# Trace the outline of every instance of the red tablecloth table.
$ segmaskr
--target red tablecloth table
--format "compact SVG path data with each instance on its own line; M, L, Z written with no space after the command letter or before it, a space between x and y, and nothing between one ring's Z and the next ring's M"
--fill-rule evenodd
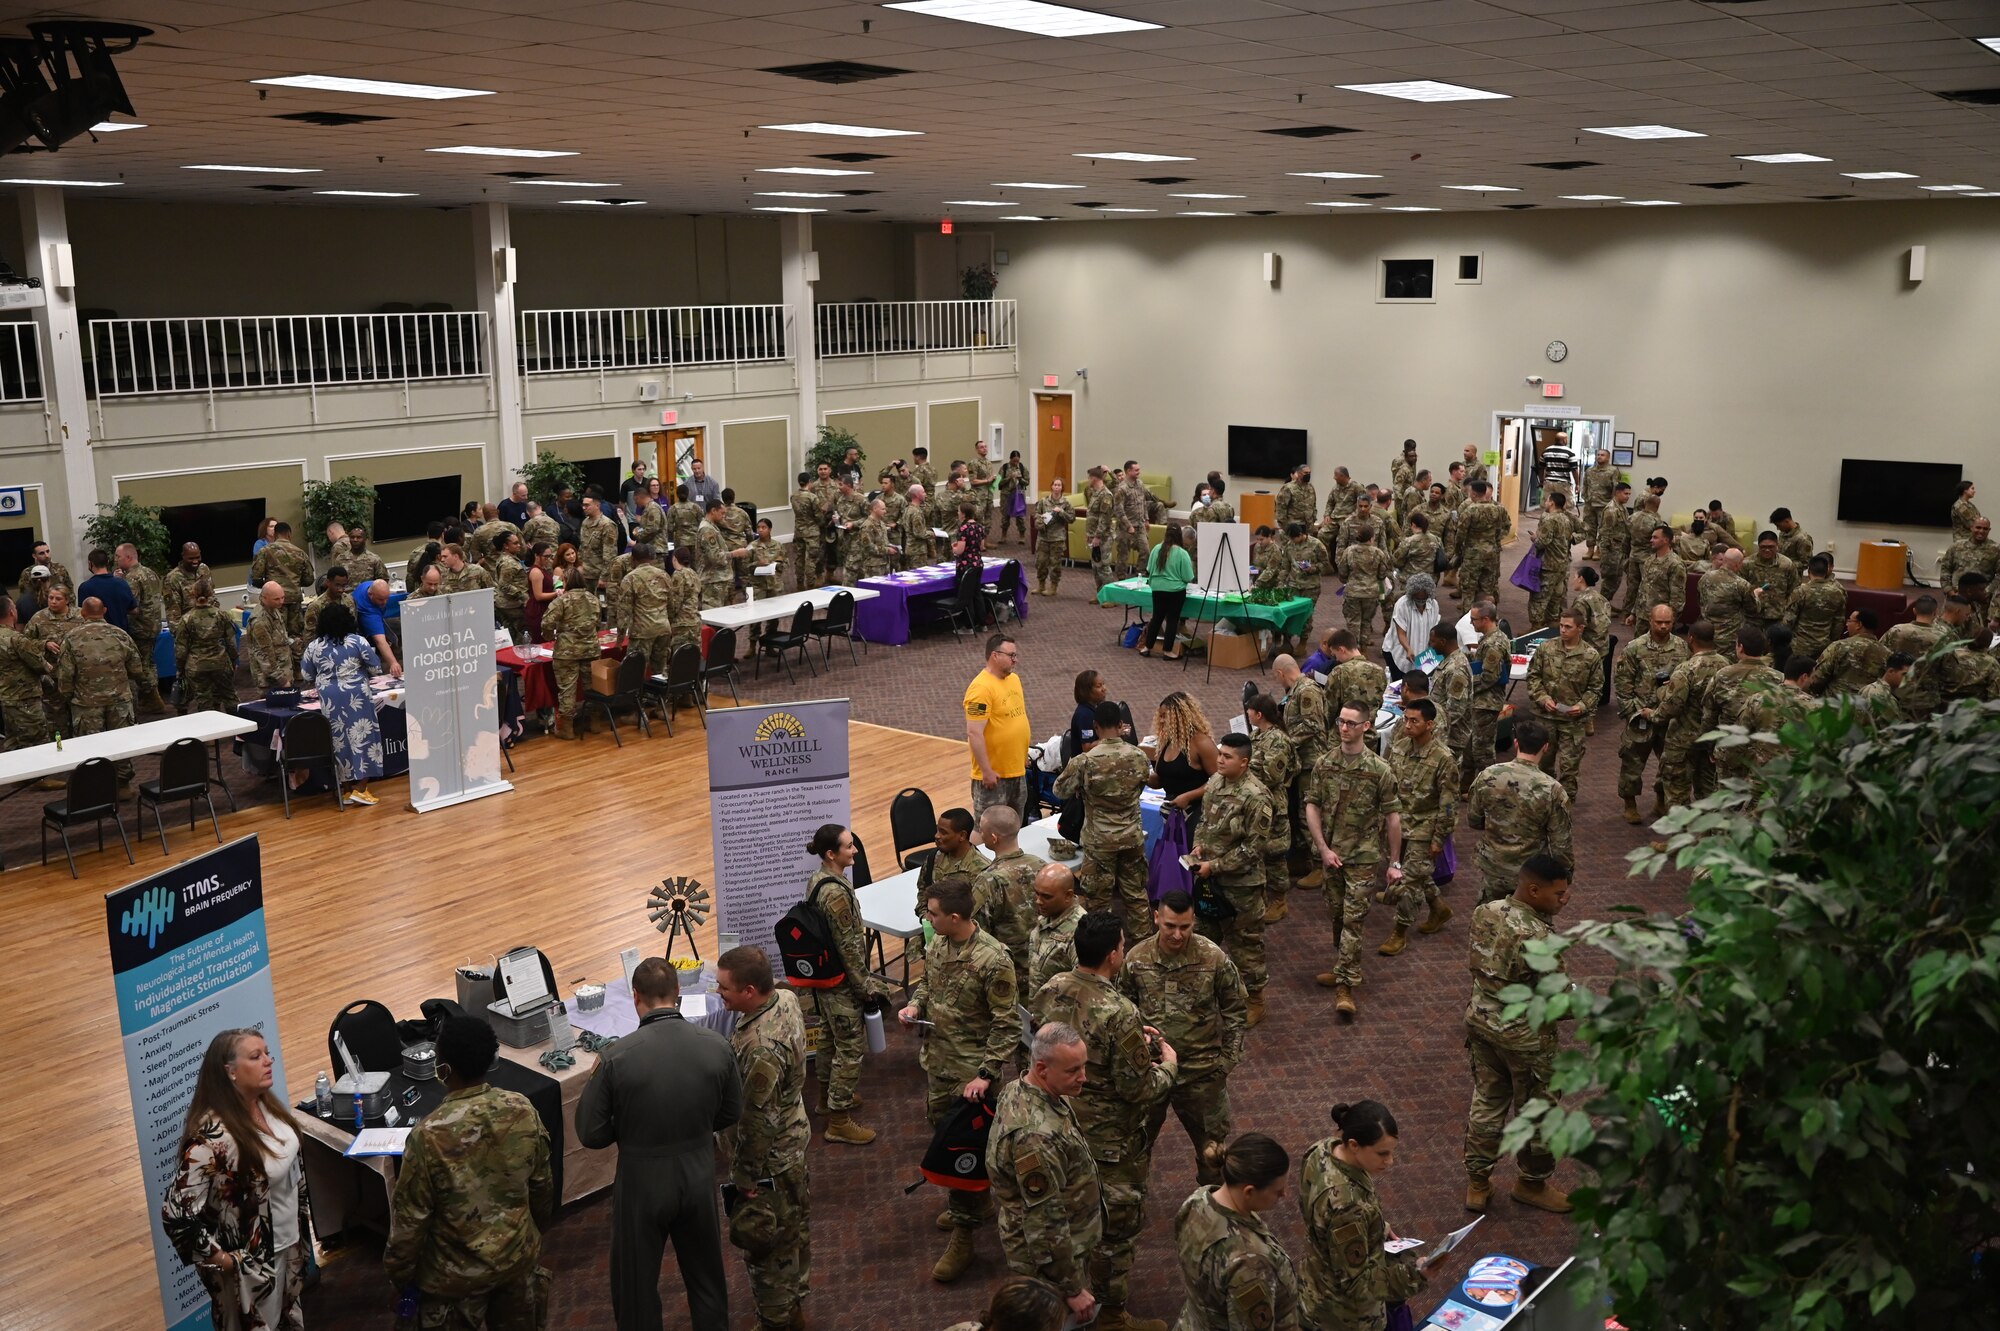
M524 659L517 648L505 648L496 652L496 663L516 670L521 676L523 708L529 712L552 710L556 707L555 675L552 661L544 658ZM599 634L601 656L622 660L626 646L625 639L616 633Z

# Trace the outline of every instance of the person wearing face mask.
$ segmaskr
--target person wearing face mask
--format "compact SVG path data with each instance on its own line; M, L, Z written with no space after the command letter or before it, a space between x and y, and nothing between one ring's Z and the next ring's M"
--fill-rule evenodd
M1203 1153L1204 1167L1217 1173L1221 1183L1198 1188L1182 1206L1175 1220L1175 1234L1186 1299L1178 1326L1181 1331L1222 1331L1234 1327L1296 1328L1300 1325L1300 1290L1296 1268L1261 1216L1284 1200L1290 1159L1283 1147L1264 1133L1245 1133L1226 1146L1212 1142Z
M1292 523L1299 523L1311 528L1318 514L1316 490L1311 483L1311 466L1302 461L1292 472L1290 480L1281 487L1274 502L1274 522L1281 531Z
M1335 1104L1329 1112L1336 1132L1309 1148L1302 1165L1300 1201L1308 1238L1302 1285L1303 1321L1321 1331L1376 1331L1383 1326L1389 1306L1409 1300L1426 1287L1425 1264L1385 1250L1385 1242L1393 1236L1382 1215L1375 1179L1394 1165L1400 1129L1388 1108L1377 1101Z

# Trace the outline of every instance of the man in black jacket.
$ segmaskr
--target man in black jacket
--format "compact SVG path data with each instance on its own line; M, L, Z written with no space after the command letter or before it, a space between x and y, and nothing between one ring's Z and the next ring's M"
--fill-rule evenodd
M577 1138L590 1149L618 1146L611 1260L612 1305L618 1331L659 1331L663 1321L657 1282L666 1243L671 1237L687 1294L694 1331L728 1331L727 1289L717 1212L713 1134L737 1123L742 1107L741 1080L729 1041L717 1033L688 1024L680 1015L678 974L664 958L648 958L635 969L631 984L641 1026L604 1053L577 1106Z

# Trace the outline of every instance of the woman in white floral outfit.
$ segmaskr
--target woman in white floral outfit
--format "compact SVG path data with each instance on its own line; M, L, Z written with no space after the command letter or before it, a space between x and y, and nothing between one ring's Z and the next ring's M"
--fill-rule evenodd
M304 650L300 674L317 689L321 707L331 727L334 749L349 803L371 806L379 801L368 789L368 783L383 774L383 744L374 701L367 686L367 677L384 669L374 649L357 631L357 618L346 600L333 602L320 612L315 635Z

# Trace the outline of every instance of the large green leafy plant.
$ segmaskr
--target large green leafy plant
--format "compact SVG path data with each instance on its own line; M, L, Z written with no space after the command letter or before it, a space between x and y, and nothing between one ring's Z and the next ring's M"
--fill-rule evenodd
M565 487L581 492L585 483L585 475L581 466L548 450L541 450L534 459L516 470L516 477L528 485L531 496L546 505L552 503Z
M164 571L169 567L169 533L162 519L163 508L141 504L124 495L114 504L99 503L96 513L83 516L83 532L90 547L112 552L119 544L129 542L134 545L142 562L155 570Z
M817 439L806 455L804 470L812 473L821 461L835 467L842 462L849 448L859 448L859 442L853 433L843 428L824 424L818 427ZM859 454L865 464L866 456L865 451Z
M1533 1137L1596 1172L1575 1197L1580 1256L1596 1259L1595 1284L1632 1328L1991 1327L2000 1273L1989 1246L2000 1232L2000 920L2000 703L1963 702L1925 723L1877 727L1845 705L1828 705L1784 726L1785 747L1749 783L1737 781L1666 820L1668 852L1635 854L1636 872L1658 872L1670 855L1694 871L1687 914L1585 924L1535 947L1530 959L1544 982L1507 995L1542 1025L1574 1015L1578 1047L1558 1056L1553 1089L1578 1097L1570 1108L1535 1101L1507 1128L1506 1151ZM1616 964L1607 992L1568 989L1557 969L1561 953L1595 947ZM1730 729L1718 743L1731 748L1752 738Z
M326 533L327 525L337 521L346 526L371 524L376 495L375 487L358 476L348 475L328 481L308 480L304 483L302 497L306 537L313 552L324 555L332 549Z

